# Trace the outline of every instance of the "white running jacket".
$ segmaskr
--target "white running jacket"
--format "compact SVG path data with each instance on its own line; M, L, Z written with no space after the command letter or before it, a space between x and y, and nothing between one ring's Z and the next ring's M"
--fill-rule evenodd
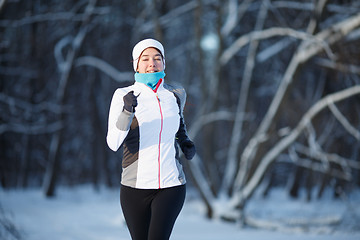
M116 151L123 145L123 152L121 184L134 188L145 189L157 189L171 187L181 185L186 183L185 177L182 166L179 161L176 138L187 138L185 124L183 124L182 111L186 96L183 89L175 89L161 82L156 91L142 83L135 82L132 86L117 89L114 94L110 106L108 122L107 144L111 150ZM133 90L135 96L140 95L136 98L138 103L134 113L129 112L124 109L123 96ZM186 134L179 134L179 131Z

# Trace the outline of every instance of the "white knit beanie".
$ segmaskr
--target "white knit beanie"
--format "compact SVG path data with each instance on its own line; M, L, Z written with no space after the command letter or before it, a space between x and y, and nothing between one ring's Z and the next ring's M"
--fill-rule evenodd
M153 47L160 51L161 52L164 66L164 70L165 68L165 57L163 45L158 41L153 39L144 39L136 44L133 49L132 53L133 61L133 67L135 72L136 72L139 58L143 51L148 48L151 47Z

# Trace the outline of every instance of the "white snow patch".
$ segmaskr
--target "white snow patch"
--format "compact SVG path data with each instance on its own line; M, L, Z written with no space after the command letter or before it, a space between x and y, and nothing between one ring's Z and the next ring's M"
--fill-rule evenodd
M312 239L317 240L354 239L360 239L360 230L341 231L341 225L337 221L347 213L349 206L340 201L328 200L321 200L308 203L304 201L288 199L282 190L274 191L267 200L259 197L254 197L247 207L246 212L250 219L262 225L272 222L275 227L271 227L259 229L251 228L241 228L237 225L217 220L206 220L204 206L197 198L191 197L191 191L175 225L171 240L215 240L224 239L228 240L249 239L255 240L270 239L284 240L291 239L304 240ZM24 235L24 239L31 240L115 240L129 240L130 238L121 210L119 202L119 191L115 190L102 189L95 191L90 185L71 188L58 188L57 197L52 199L46 199L40 189L22 190L6 190L0 189L0 203L8 217ZM356 211L346 223L358 224L360 212L360 195L351 203ZM304 231L304 225L309 227L309 231ZM318 232L310 230L315 226ZM336 226L331 230L332 223Z

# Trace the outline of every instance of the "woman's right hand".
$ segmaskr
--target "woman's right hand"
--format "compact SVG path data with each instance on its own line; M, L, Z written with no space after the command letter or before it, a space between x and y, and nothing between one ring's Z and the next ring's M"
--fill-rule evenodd
M137 105L137 96L134 95L134 91L132 91L128 92L123 98L124 104L124 109L125 109L129 112L135 112L135 108Z

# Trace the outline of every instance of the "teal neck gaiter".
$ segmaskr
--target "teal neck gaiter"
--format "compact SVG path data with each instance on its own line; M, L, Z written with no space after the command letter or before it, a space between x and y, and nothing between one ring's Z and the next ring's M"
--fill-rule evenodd
M162 72L146 73L140 73L136 72L134 76L135 76L135 81L138 82L146 84L148 86L154 90L156 89L157 83L158 83L160 79L164 79L165 75L164 71L160 71Z

